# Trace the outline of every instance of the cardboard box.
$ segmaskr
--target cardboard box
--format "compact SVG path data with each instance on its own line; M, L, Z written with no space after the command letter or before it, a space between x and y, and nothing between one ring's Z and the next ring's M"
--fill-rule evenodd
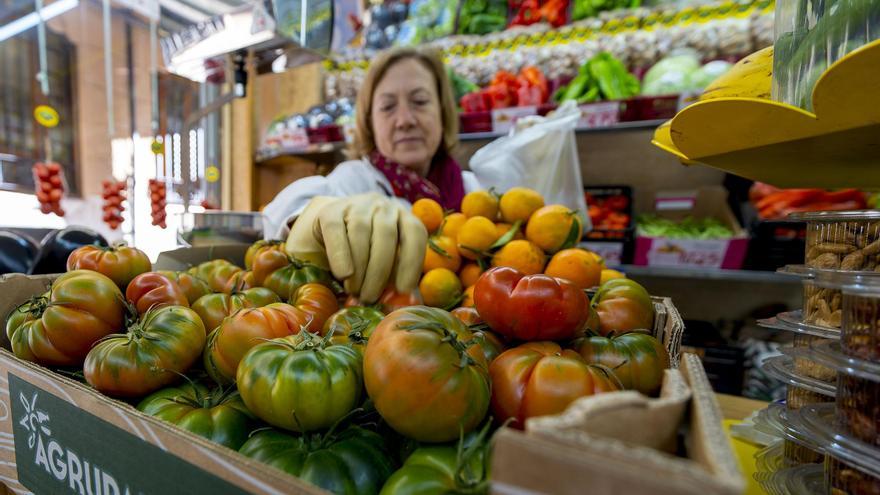
M559 495L740 495L745 490L745 483L723 428L720 408L696 356L687 354L682 357L681 370L667 370L660 399L651 399L628 391L580 399L559 416L530 419L525 433L505 427L496 434L492 464L492 493L502 495L550 494ZM684 457L671 454L679 444L683 445Z
M328 493L275 469L138 411L130 405L101 395L82 382L17 358L10 351L4 332L0 338L0 470L0 483L16 493L87 493L107 495L121 495L143 493L197 493L326 494ZM156 269L183 269L211 258L225 258L241 265L246 246L217 246L181 249L160 254ZM0 315L4 318L22 302L45 291L54 275L30 276L16 274L0 277ZM666 344L676 363L684 324L668 298L654 298L657 315L654 334ZM527 437L527 450L500 442L496 448L496 456L506 460L513 456L530 463L533 459L523 456L537 448L533 462L541 462L540 438ZM672 438L669 430L658 438ZM498 438L506 438L510 433L502 432ZM623 393L626 397L639 394Z
M0 481L15 493L87 493L109 495L148 493L289 493L320 494L325 492L274 469L140 412L130 405L103 396L84 384L34 364L18 359L9 350L4 332L0 353ZM23 301L46 290L53 276L9 275L0 278L0 313L4 318Z
M705 268L740 269L745 258L749 238L747 233L739 224L727 203L727 192L721 187L704 187L694 193L672 193L658 194L655 203L654 214L674 220L680 220L688 216L699 218L717 218L734 232L733 238L708 240L688 239L678 239L644 236L637 232L634 259L634 264L644 266L675 266Z

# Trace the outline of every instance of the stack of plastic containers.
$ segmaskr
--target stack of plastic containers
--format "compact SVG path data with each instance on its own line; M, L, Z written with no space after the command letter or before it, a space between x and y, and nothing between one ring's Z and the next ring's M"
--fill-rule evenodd
M790 467L824 461L825 486L834 495L880 495L880 211L830 212L803 214L796 219L807 222L807 249L805 266L785 267L779 271L800 276L804 287L804 304L801 312L783 313L763 322L764 326L794 332L794 345L782 352L786 355L769 359L763 365L767 372L788 384L786 407L775 415L783 430L791 433L784 436L783 464L800 482L808 483L807 477L815 474L817 466L793 471Z

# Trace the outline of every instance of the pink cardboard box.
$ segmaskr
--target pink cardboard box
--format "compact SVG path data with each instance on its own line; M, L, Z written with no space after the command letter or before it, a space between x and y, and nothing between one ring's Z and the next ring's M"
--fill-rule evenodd
M697 218L715 217L734 231L734 236L728 239L679 239L645 236L637 232L635 244L634 264L642 266L676 266L696 268L740 269L744 261L748 244L748 235L740 225L727 204L727 192L721 187L704 187L693 193L657 193L654 214L674 220L679 220L689 216Z

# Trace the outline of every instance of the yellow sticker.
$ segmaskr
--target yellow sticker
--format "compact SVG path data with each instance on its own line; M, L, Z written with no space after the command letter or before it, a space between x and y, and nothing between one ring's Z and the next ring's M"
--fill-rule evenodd
M59 122L59 115L55 109L47 105L38 105L34 111L34 119L41 125L48 128L53 128L57 126Z
M153 154L158 155L163 153L164 151L164 144L158 140L154 139L151 144L151 150Z
M212 183L217 182L220 176L220 172L218 167L212 165L207 167L205 171L205 178L207 182Z

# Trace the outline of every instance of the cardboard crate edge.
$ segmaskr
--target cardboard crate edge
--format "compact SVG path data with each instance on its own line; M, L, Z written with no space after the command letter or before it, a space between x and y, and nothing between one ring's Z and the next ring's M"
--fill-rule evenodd
M503 427L495 436L496 450L504 453L493 458L493 473L501 475L500 479L493 480L491 493L516 495L546 492L542 488L533 484L530 477L523 487L517 484L517 478L525 473L509 470L510 462L527 471L531 464L557 468L564 472L577 473L587 469L588 479L600 485L591 487L590 493L610 494L622 492L615 479L627 479L631 489L633 477L637 484L652 488L629 493L650 493L699 495L703 494L738 495L744 492L745 482L721 423L721 412L698 357L694 355L685 355L682 359L682 374L692 394L685 420L698 428L690 428L686 439L689 457L685 458L675 457L647 447L628 447L623 443L612 439L606 446L617 445L611 450L601 448L598 441L591 446L580 446ZM561 495L584 493L585 486L576 480L562 486L555 485ZM599 479L589 476L590 470L600 463L603 476ZM631 470L633 465L658 470L647 472ZM524 458L533 458L533 463L524 465L520 462ZM656 479L665 480L660 485L653 484Z

